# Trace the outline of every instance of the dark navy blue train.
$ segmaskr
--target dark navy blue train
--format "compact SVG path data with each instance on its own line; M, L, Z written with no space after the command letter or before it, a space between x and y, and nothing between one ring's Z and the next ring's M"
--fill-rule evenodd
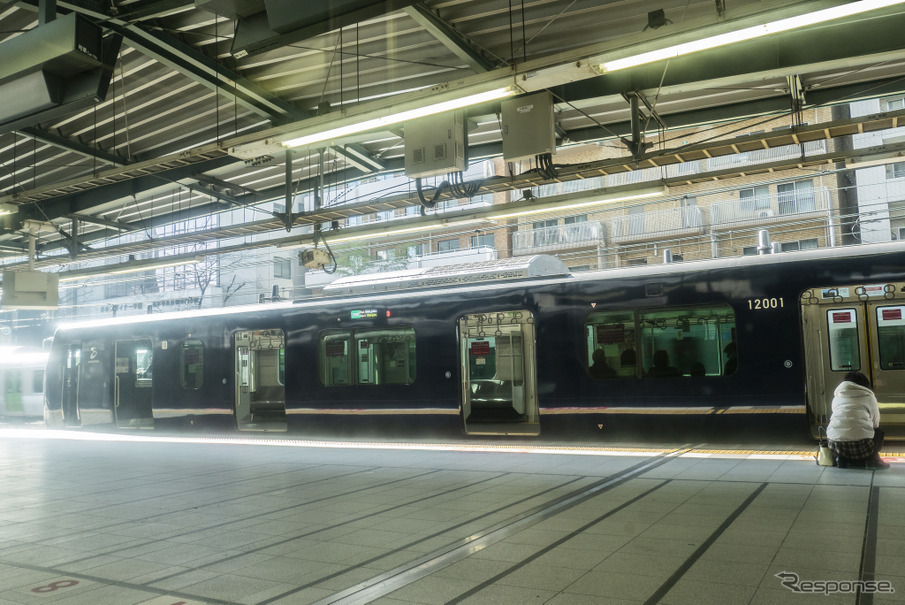
M846 371L859 369L872 377L885 424L905 422L905 246L894 243L608 270L573 275L553 257L520 258L448 268L351 278L334 283L325 297L296 302L99 320L60 327L54 337L46 374L45 419L48 426L156 427L207 424L262 431L370 428L374 430L450 430L471 435L490 434L539 435L560 424L598 426L611 414L786 414L813 427L826 422L833 389Z

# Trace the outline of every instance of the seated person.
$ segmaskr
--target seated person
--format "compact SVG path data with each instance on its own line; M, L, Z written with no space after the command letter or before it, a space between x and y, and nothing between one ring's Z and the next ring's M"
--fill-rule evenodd
M636 354L634 349L625 349L620 356L620 366L618 370L618 375L621 377L634 377L636 370Z
M603 349L596 349L592 355L592 364L589 369L590 375L594 378L606 378L613 377L617 374L613 369L609 367L606 361L605 353Z
M653 359L653 364L648 375L652 377L661 377L678 376L679 374L678 370L674 367L670 366L669 354L664 350L658 350L654 352Z
M875 469L889 468L889 464L882 460L879 453L883 443L883 432L878 428L880 419L879 408L876 398L870 387L870 380L861 372L854 371L847 373L834 392L831 417L826 430L830 448L837 453L836 466L841 468L852 467Z
M706 374L706 368L704 364L700 362L696 362L691 365L689 372L690 376L696 377L705 376Z

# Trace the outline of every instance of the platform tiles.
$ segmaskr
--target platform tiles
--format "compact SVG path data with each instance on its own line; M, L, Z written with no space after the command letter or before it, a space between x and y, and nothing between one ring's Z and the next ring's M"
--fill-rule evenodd
M818 467L802 453L731 455L685 446L615 451L611 449L419 445L408 450L385 444L341 444L281 441L232 443L146 438L140 441L45 438L51 433L0 430L0 604L134 604L469 603L677 603L905 603L905 464L896 463L887 471L857 471Z

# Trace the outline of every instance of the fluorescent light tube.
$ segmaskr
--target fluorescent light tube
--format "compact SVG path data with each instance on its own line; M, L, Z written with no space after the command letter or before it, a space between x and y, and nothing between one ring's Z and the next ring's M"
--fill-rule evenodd
M688 54L757 38L772 34L826 22L900 4L905 0L861 0L841 5L738 30L627 57L600 63L599 70L603 73L611 72Z
M374 118L286 140L281 143L284 147L291 148L329 141L350 135L384 127L427 116L454 110L515 95L519 91L514 87L502 87L479 93L473 94L396 113L385 116Z
M578 209L611 203L659 196L665 194L668 189L664 186L655 187L621 193L606 194L596 199L571 203L551 203L545 202L540 197L537 202L507 211L487 216L488 220L496 220L538 214Z
M69 273L63 272L59 274L61 282L132 273L184 265L197 264L203 262L204 258L200 256L186 258L175 258L171 260L160 260L154 263L155 259L150 259L139 261L133 261L116 265L107 265L78 270Z

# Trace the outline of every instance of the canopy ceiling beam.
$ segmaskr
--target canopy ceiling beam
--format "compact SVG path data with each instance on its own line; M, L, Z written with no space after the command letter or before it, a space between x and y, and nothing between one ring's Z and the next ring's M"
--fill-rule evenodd
M406 14L415 21L476 73L489 71L498 66L486 58L470 44L466 37L460 33L428 7L420 1L407 6L403 9Z
M30 126L18 129L20 133L27 135L33 138L66 150L98 160L116 166L124 166L132 163L128 158L110 153L102 149L93 147L84 143L52 133L34 126Z

